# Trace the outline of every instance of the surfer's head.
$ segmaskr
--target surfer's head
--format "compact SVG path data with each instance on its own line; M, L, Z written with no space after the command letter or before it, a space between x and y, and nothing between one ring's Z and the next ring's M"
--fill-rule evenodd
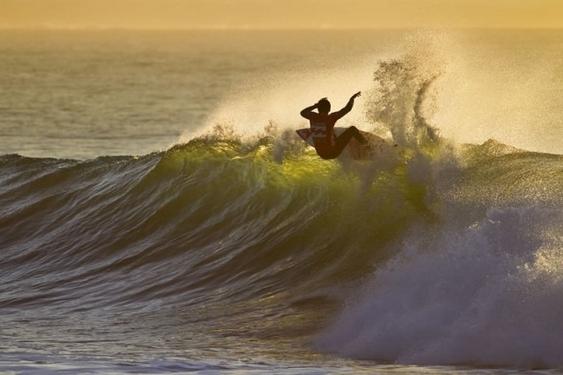
M328 99L324 98L323 97L317 104L317 106L319 113L326 114L330 113L331 105Z

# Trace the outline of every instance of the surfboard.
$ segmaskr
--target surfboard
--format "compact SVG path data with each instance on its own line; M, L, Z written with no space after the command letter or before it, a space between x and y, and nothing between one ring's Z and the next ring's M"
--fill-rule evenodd
M355 160L367 160L372 158L385 151L385 148L391 147L384 139L374 134L368 132L360 131L363 136L367 139L369 144L368 146L360 144L356 139L352 138L346 147L343 153L347 153L348 156ZM311 128L304 128L296 130L297 133L305 142L314 147L314 143ZM337 137L344 132L347 128L343 127L335 127L334 131Z

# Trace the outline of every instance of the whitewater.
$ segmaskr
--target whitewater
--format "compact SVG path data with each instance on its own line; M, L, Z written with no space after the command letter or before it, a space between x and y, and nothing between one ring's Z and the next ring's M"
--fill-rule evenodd
M521 372L558 373L563 367L563 156L557 152L531 151L493 139L468 144L445 136L436 119L448 117L440 110L447 72L432 53L415 48L376 61L364 86L363 128L379 134L399 146L368 161L353 161L345 155L336 161L323 161L297 135L281 114L265 124L220 120L227 113L246 112L239 98L213 104L203 128L173 134L177 139L164 149L124 156L111 152L94 157L48 156L5 151L0 162L0 371L16 373L104 373L227 372L300 374L307 373L509 373ZM165 143L162 133L152 138Z

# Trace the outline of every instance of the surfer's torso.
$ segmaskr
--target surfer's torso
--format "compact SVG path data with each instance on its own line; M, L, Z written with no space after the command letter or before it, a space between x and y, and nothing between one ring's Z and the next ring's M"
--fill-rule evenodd
M314 145L317 150L321 149L322 150L333 147L335 143L335 137L334 128L335 124L339 117L338 117L333 114L315 114L309 118L310 123L310 127L312 134Z

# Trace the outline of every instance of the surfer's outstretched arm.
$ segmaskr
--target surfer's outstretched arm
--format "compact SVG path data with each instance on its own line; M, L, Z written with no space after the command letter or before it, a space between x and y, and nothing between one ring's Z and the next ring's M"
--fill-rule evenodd
M336 119L339 119L344 116L352 110L354 103L355 98L356 98L361 95L361 92L357 92L351 97L345 107L344 107L340 110L333 113L330 115L336 117Z
M307 107L300 112L301 116L307 119L311 119L311 116L312 118L314 114L313 110L317 108L318 103L315 103L314 105Z

